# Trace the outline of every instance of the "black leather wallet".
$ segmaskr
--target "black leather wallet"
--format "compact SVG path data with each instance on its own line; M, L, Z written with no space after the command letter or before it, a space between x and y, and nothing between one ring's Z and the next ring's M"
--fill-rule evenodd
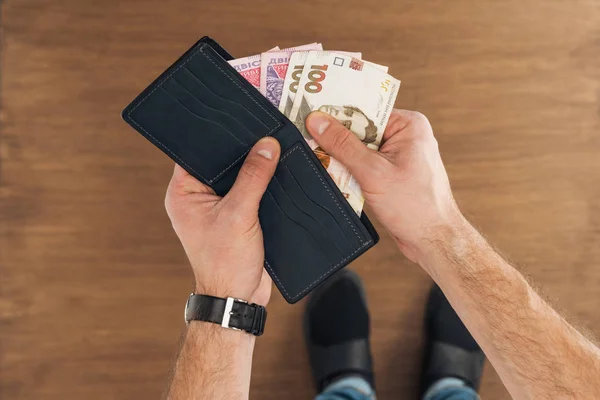
M358 217L304 140L297 128L262 95L226 62L233 57L210 38L204 36L139 95L122 113L124 120L200 181L210 186L220 195L225 195L231 187L250 148L262 137L270 135L280 142L282 151L278 167L260 204L259 217L264 236L265 252L265 267L285 299L291 303L295 303L334 273L348 264L378 242L379 236L364 212Z

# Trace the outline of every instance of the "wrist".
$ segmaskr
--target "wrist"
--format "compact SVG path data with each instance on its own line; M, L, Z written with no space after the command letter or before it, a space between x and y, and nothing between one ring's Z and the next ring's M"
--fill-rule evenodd
M220 298L224 298L231 297L241 299L247 301L248 292L243 290L237 290L226 286L210 285L206 285L196 282L194 293L199 294L212 296Z
M268 289L268 293L267 295L260 293L261 288L250 289L246 288L237 288L225 285L209 285L203 284L196 279L196 283L194 293L198 294L207 295L220 298L226 298L231 297L235 299L243 300L251 304L254 303L266 307L270 296L270 286Z
M458 213L443 223L438 224L429 228L425 237L421 240L417 246L416 255L416 261L432 278L436 279L439 266L447 265L440 259L451 257L464 257L471 247L470 243L475 240L482 239L478 232L467 220L461 213Z
M249 385L253 353L256 337L247 333L224 328L209 322L197 321L191 321L187 329L181 354L201 360L202 366L199 371L200 375L205 375L210 378L210 382L222 382L229 392L243 392Z
M230 351L234 352L236 349L243 350L248 348L252 349L255 343L256 336L238 330L228 329L212 322L192 320L189 323L187 330L187 334L192 341L201 341L201 342L209 340L215 344L215 347L221 347L226 348Z

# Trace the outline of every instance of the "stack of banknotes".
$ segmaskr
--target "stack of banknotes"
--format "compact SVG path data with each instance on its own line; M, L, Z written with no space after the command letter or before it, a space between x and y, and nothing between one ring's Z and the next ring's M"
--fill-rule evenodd
M305 120L310 112L318 110L329 114L338 120L361 140L365 145L374 150L378 149L401 83L387 73L388 67L362 60L362 54L342 51L324 51L320 42L280 50L276 47L261 54L228 61L232 66L286 116L294 123L357 214L362 214L364 199L359 185L344 166L321 149L305 128Z

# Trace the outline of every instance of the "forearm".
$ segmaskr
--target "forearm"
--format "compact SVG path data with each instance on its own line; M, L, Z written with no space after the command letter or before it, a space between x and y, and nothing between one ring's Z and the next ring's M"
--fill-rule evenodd
M216 400L225 399L229 400L248 399L252 358L255 340L254 336L241 332L223 328L215 324L195 321L191 323L187 330L182 348L176 363L174 374L167 396L168 400L178 400L205 399Z
M520 273L510 265L488 245L484 238L465 220L461 218L454 227L442 229L434 240L428 242L420 262L438 284L471 333L481 346L513 397L518 398L600 398L600 389L597 384L600 374L600 351L540 298Z

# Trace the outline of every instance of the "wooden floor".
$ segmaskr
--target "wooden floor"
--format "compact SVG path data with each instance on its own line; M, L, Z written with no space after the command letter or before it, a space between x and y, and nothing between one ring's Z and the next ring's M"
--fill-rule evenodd
M187 261L163 209L163 195L172 170L171 161L120 120L120 109L201 36L210 34L236 56L250 55L272 47L322 41L327 48L363 52L365 59L390 66L391 73L403 81L396 106L423 111L431 119L461 208L509 258L524 269L576 323L600 332L600 2L588 0L462 0L308 1L6 0L2 7L0 234L0 399L148 399L160 397L183 329L183 305L192 284ZM352 265L365 280L371 305L373 344L379 399L416 399L422 346L422 313L430 278L400 255L382 229L382 242ZM270 307L267 333L259 340L255 354L251 397L257 399L308 399L314 396L299 326L304 303L290 306L275 292ZM509 398L497 375L488 364L482 388L484 398Z

